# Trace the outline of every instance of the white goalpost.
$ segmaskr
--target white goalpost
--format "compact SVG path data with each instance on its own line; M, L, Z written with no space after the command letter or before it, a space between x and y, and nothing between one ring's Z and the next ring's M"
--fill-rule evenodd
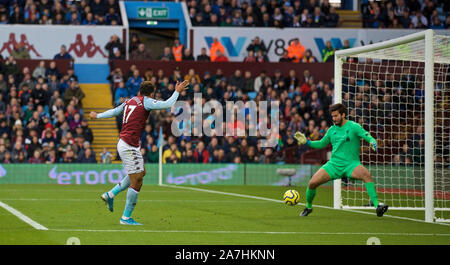
M361 142L361 161L369 170L376 184L379 201L388 204L392 210L418 210L425 211L425 222L450 222L450 36L438 35L431 29L406 36L361 47L337 51L335 55L335 103L342 103L348 107L348 118L360 124L377 139L378 149L376 153L370 150L367 143ZM373 208L362 183L351 180L334 180L334 208L361 209Z

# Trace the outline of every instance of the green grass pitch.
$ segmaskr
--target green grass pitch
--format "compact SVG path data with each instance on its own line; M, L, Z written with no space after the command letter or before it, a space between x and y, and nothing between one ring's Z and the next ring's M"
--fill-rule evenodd
M0 244L49 244L64 245L70 237L77 237L82 245L115 244L186 245L196 244L205 245L215 245L310 244L366 244L368 239L372 237L378 238L381 244L450 244L450 225L423 223L424 215L423 211L388 211L388 216L378 218L373 211L348 211L332 209L332 189L325 187L319 188L314 203L325 207L314 207L314 212L306 218L298 217L303 208L305 187L295 187L300 193L300 204L296 206L286 206L280 200L287 187L257 186L200 186L179 188L175 187L143 185L133 217L144 226L137 227L120 225L119 220L125 204L126 191L115 197L115 212L109 212L99 197L101 193L111 189L113 185L71 185L65 186L41 184L2 184L0 188L0 202L6 204L49 230L38 230L0 206Z

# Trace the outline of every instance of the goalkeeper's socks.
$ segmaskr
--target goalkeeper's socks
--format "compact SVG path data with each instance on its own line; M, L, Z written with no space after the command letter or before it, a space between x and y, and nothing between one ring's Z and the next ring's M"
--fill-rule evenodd
M312 202L316 194L316 189L309 189L309 186L306 191L306 207L310 209L312 208Z
M132 188L128 188L127 197L126 203L122 218L125 220L129 219L130 218L135 206L136 205L139 192L135 190Z
M363 185L365 185L367 192L369 196L372 201L375 208L377 208L379 203L378 204L378 199L374 183L372 182L367 182Z
M113 198L118 194L128 188L130 184L129 177L127 174L115 187L113 187L108 193L109 197L112 198Z

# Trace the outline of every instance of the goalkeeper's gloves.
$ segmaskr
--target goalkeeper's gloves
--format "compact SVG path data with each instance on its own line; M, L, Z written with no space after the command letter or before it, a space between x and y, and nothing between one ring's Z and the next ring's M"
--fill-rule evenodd
M304 145L304 144L308 145L310 144L310 140L306 139L306 138L304 134L300 132L296 132L294 135L294 137L297 141L298 145Z
M377 144L375 140L374 140L370 142L370 146L372 150L376 152L377 150Z

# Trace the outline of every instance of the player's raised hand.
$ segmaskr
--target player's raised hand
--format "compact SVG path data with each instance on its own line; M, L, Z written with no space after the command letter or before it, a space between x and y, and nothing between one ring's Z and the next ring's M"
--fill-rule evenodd
M97 119L97 113L93 111L91 111L89 115L90 119Z
M184 81L180 83L178 80L175 86L176 91L180 93L181 92L184 90L186 90L189 84L189 81L188 80L184 80Z
M294 135L294 137L297 141L298 145L302 145L306 144L307 140L304 134L298 131Z
M370 145L371 149L376 152L377 150L377 144L375 140L371 142Z

